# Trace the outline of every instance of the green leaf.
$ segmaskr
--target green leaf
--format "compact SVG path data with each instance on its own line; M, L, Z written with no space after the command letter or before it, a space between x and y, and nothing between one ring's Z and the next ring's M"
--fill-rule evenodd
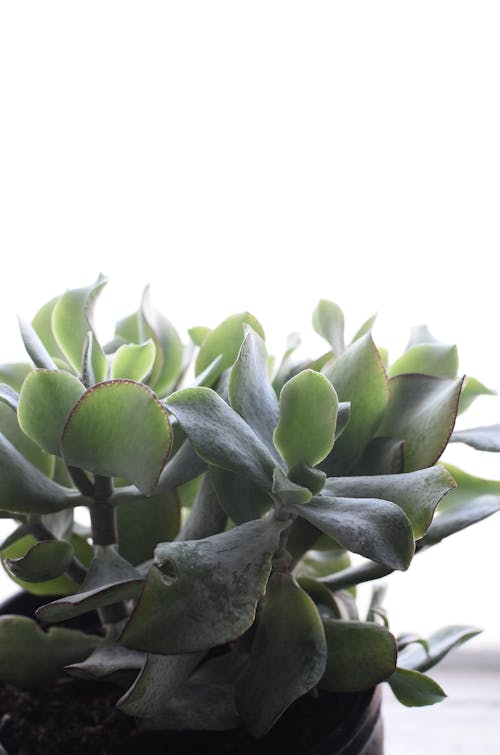
M144 381L149 375L152 369L154 363L156 350L153 341L150 339L142 344L128 344L120 346L114 356L111 371L111 379L126 378L139 382Z
M207 327L203 326L194 326L188 329L188 333L194 345L200 347L203 343L206 338L211 331L211 329Z
M100 644L102 638L78 631L61 628L51 628L44 632L33 620L23 616L5 615L0 617L0 677L4 682L29 689L52 682L60 676L64 675L64 667L68 664L81 661Z
M421 643L413 643L407 646L399 653L398 664L401 668L414 670L425 672L434 666L447 655L449 651L479 634L481 630L475 627L460 625L450 625L439 630L430 635L428 639L428 649L424 648Z
M293 332L287 337L286 348L285 352L277 369L273 378L272 383L274 391L278 396L287 379L290 377L291 370L293 369L292 360L292 356L299 347L301 343L300 334Z
M120 699L117 704L118 709L131 716L144 719L163 715L172 697L178 689L186 680L203 657L201 653L166 655L148 654L140 672L134 683Z
M455 378L458 370L458 354L457 347L453 345L439 344L421 344L413 346L408 350L390 367L389 372L390 377L403 374L412 373L426 374L444 378Z
M99 475L123 477L129 480L146 495L152 494L170 451L172 436L168 414L153 392L145 385L127 380L118 380L101 383L87 390L73 408L67 419L62 438L62 451L67 464L87 470Z
M312 499L309 503L292 507L295 512L331 537L346 549L394 569L403 570L408 568L414 553L414 541L410 522L401 508L392 502L373 498L345 498L321 496Z
M367 446L361 459L355 469L356 473L364 475L386 475L399 474L403 472L404 464L404 441L396 438L385 438L381 437L372 439Z
M400 668L398 667L392 675L387 680L396 698L404 705L408 707L418 707L432 705L441 701L446 698L446 695L440 686L431 678L417 671Z
M290 575L274 572L269 581L264 601L257 622L257 627L252 642L249 659L237 683L236 694L237 707L244 723L254 737L261 737L269 731L275 722L293 702L316 686L325 671L326 659L326 643L322 623L314 602L297 584Z
M157 492L149 498L138 494L133 487L128 494L118 489L113 496L113 503L116 507L119 550L120 554L128 561L135 566L153 558L154 549L159 542L173 540L178 533L180 526L180 505L179 498L176 492Z
M277 548L280 532L288 525L269 518L243 524L236 528L201 540L160 544L155 551L155 564L150 571L140 598L120 640L125 646L156 653L188 653L206 649L234 640L245 632L253 622L258 601L264 592L271 568L271 560Z
M72 560L74 555L73 547L67 542L60 540L49 540L39 542L32 546L22 558L7 558L6 563L10 572L20 579L30 582L39 582L51 580L64 574Z
M328 479L324 489L327 494L336 497L365 498L372 497L391 501L401 507L410 521L416 539L421 538L430 526L436 507L446 493L454 488L454 481L441 464L426 469L404 474L392 474L388 475L335 478Z
M270 489L275 461L264 444L244 420L212 389L200 387L181 390L171 395L165 403L168 409L175 415L198 454L208 463L249 477L257 484Z
M427 533L417 544L420 549L437 544L447 537L472 525L490 516L500 510L500 496L485 494L477 497L461 500L435 517Z
M27 377L23 384L20 395L18 415L20 425L23 432L39 445L46 453L61 455L61 439L67 416L74 405L85 391L84 385L75 377L68 373L55 370L34 370Z
M461 442L470 446L474 449L491 452L500 452L500 423L494 425L478 427L453 432L449 442Z
M467 410L477 397L484 395L496 395L496 391L488 388L476 379L470 376L466 376L460 398L458 413L460 414Z
M18 319L20 330L24 345L26 350L36 367L52 370L52 369L58 369L52 358L47 351L44 345L33 328L27 323L20 318Z
M338 403L337 394L327 378L312 370L304 370L285 384L280 394L280 413L279 422L274 432L274 443L291 470L297 465L304 464L313 467L321 462L332 449L334 441Z
M404 440L404 471L408 472L431 466L439 459L447 444L454 426L463 378L454 380L425 375L408 374L395 377L390 379L391 397L383 421L377 432L378 437L391 437Z
M248 478L217 467L211 466L209 470L209 476L214 488L219 503L225 513L235 524L239 524L258 519L270 508L272 502L267 493L257 486Z
M438 510L440 514L450 509L463 502L467 504L472 499L484 495L500 496L500 480L493 480L477 477L466 472L453 465L446 463L445 467L456 483L457 487L449 493L441 503Z
M19 393L25 378L33 369L32 365L27 363L5 363L0 366L0 382L5 383Z
M387 629L376 624L357 621L341 621L325 619L324 624L328 653L325 673L319 686L331 692L354 692L368 689L387 679L395 671L397 651L396 640Z
M56 296L40 308L34 317L31 324L50 356L59 359L64 359L64 355L58 345L52 330L52 321L53 311L60 297Z
M100 681L104 680L120 684L129 682L130 678L134 678L140 670L143 665L145 657L143 653L124 648L114 641L99 645L85 660L65 666L67 672L73 677Z
M221 504L214 488L212 475L205 474L199 486L187 520L182 527L181 531L176 539L180 541L197 540L209 537L225 530L227 523L227 515ZM224 474L231 474L221 470L216 470ZM216 471L213 467L211 471Z
M356 333L352 339L351 344L358 340L365 335L371 333L375 323L377 316L378 315L374 314L363 323Z
M233 364L237 357L245 336L244 325L248 325L264 339L265 335L261 325L248 311L230 316L207 335L203 342L195 362L195 374L197 375L205 369L220 353L223 357L219 369L219 375Z
M29 513L41 514L55 512L75 505L75 492L62 487L48 478L22 455L4 435L0 432L0 498L3 510L16 514Z
M336 391L340 402L351 402L350 414L348 423L340 438L336 441L333 451L325 461L323 468L330 475L344 474L354 467L379 425L388 403L389 391L385 369L371 337L368 333L355 342L338 358L324 367L322 372L329 379Z
M106 278L100 275L96 281L88 287L66 291L58 300L54 307L52 315L52 327L55 338L60 348L70 364L77 374L81 372L83 350L88 331L92 331L95 339L95 333L93 323L93 311L97 298L107 282ZM99 382L105 378L107 369L107 360L96 338L92 358L92 364L95 380Z
M12 387L5 383L0 383L0 401L4 403L11 409L15 412L17 412L19 396L18 392L13 389Z
M277 399L269 378L267 366L267 351L263 340L257 333L245 325L245 337L240 349L238 357L231 370L229 381L229 402L232 407L247 423L261 440L265 443L271 454L276 455L276 451L273 441L273 433L279 418L279 407Z
M345 350L344 335L344 316L340 307L333 302L328 300L320 300L313 313L313 326L316 332L326 340L330 345L335 356L339 355Z
M157 487L157 491L161 491L174 489L196 478L207 469L207 463L196 453L188 440L185 440L175 454L175 455L168 460L160 476Z
M23 431L19 425L18 417L5 402L0 402L0 426L3 434L12 444L23 457L48 477L52 477L54 470L55 462L54 457L46 453L32 440Z
M312 497L311 491L307 488L295 483L286 477L279 467L275 467L273 477L272 495L282 504L286 506L296 504L301 504L309 502Z
M141 729L149 730L153 729L185 731L222 731L235 728L240 723L234 700L234 681L239 668L239 656L235 653L227 653L221 656L212 658L202 663L171 697L160 706L157 700L150 708L148 717L141 720Z
M95 546L95 556L90 565L87 575L78 592L53 601L38 608L36 614L39 619L46 622L57 622L66 620L105 606L111 605L120 601L136 598L141 590L142 582L139 572L119 555L115 546Z
M182 368L183 356L183 349L181 341L177 332L171 323L151 305L149 285L144 292L141 304L141 310L145 325L146 337L152 337L156 351L154 364L149 379L150 385L160 397L165 396L172 388Z
M420 325L410 327L410 336L409 341L406 347L406 352L415 346L423 344L438 344L439 342L430 332L427 325Z
M17 535L13 533L12 539L7 539L2 548L2 564L13 581L30 594L42 596L59 596L74 593L78 586L66 573L40 582L26 581L14 575L8 568L6 563L8 559L22 559L37 543L34 537L25 530L18 528ZM69 539L70 543L75 555L82 564L88 565L92 557L92 548L85 539L74 533Z

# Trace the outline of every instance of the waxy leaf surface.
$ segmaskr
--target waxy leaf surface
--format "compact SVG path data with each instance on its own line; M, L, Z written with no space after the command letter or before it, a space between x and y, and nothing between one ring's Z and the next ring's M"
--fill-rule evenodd
M126 378L139 382L144 381L150 374L154 363L156 350L152 340L149 340L142 344L126 344L119 347L114 355L111 370L111 379Z
M182 343L174 326L159 312L151 305L149 287L144 290L141 306L141 312L144 323L145 337L152 337L155 347L155 359L151 374L148 382L160 397L166 395L173 385L182 367L183 355Z
M221 353L222 359L219 369L219 375L233 364L237 357L245 336L244 325L248 325L264 339L265 335L261 325L248 311L230 316L207 335L202 344L195 363L195 374L197 375L201 372Z
M0 427L3 434L24 458L49 478L53 476L55 465L55 457L47 453L35 442L25 434L19 424L18 418L18 414L9 406L4 402L0 402Z
M401 668L398 667L392 675L387 680L395 696L402 704L408 707L419 707L431 705L442 701L447 696L440 686L434 680L418 671Z
M313 601L297 584L291 576L275 572L269 580L265 598L257 622L257 628L252 641L249 659L237 683L236 698L238 710L246 726L256 738L266 734L274 723L293 702L316 686L325 671L326 659L326 646L325 635L320 617Z
M277 547L280 533L287 524L270 519L246 523L226 532L202 540L159 544L155 553L155 565L151 568L142 594L121 639L125 646L156 653L187 653L210 648L235 639L245 632L253 622L257 603L264 592L271 567L271 560Z
M320 300L313 313L313 325L316 332L320 335L330 344L333 353L336 357L343 352L345 347L344 340L344 316L340 307L333 302L328 300Z
M414 543L411 525L408 518L401 508L392 502L373 498L344 498L319 496L308 503L291 507L295 512L331 537L346 549L394 569L405 570L410 564L414 551Z
M142 384L125 380L103 382L89 389L76 404L67 419L62 441L63 454L67 464L87 470L99 475L123 477L133 483L146 495L152 494L169 453L172 439L170 423L166 411L151 390Z
M395 671L397 651L395 638L388 630L374 623L354 621L340 621L325 619L324 624L328 655L325 673L320 683L321 688L333 692L353 692L368 689L387 679Z
M67 569L74 555L73 547L69 543L59 540L40 541L31 547L23 557L15 559L6 559L7 568L18 578L29 582L40 582L53 579L63 574Z
M424 672L431 668L444 658L450 650L462 644L480 633L482 631L475 627L460 625L452 625L443 628L431 634L427 640L427 649L420 643L416 642L408 645L399 653L398 660L398 666L407 669L411 669Z
M173 491L156 492L150 497L143 496L133 487L126 492L118 488L113 497L113 503L117 508L116 512L119 549L120 554L128 561L135 566L153 558L154 549L159 542L175 539L180 527L180 502L177 493Z
M66 372L54 370L34 370L27 377L23 384L20 395L18 413L19 422L22 430L46 452L57 455L61 455L61 440L66 420L70 411L85 391L84 385L74 376Z
M275 461L264 444L245 421L212 389L202 387L182 390L171 395L165 403L168 409L175 415L198 454L209 463L247 476L263 487L270 488Z
M404 471L408 472L431 466L439 459L447 444L454 426L463 379L454 380L419 374L398 375L390 380L391 397L383 421L377 432L378 437L391 437L404 440Z
M274 432L274 443L291 470L301 463L313 468L324 459L332 449L334 441L338 403L337 395L329 380L319 373L312 370L304 370L287 382L282 389L279 400L280 412L279 422Z
M468 445L475 449L490 452L500 452L500 424L496 424L482 427L477 427L464 430L456 431L451 435L450 442L460 442Z
M438 343L433 344L419 344L414 346L409 349L398 359L391 366L389 370L389 376L391 377L402 374L413 373L418 373L436 376L446 378L455 378L458 370L458 354L457 347L453 345L449 345Z

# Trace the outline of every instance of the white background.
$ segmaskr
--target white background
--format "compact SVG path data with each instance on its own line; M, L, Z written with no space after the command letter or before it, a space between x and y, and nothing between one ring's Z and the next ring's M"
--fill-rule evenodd
M143 286L151 281L154 303L185 333L194 324L214 325L233 312L249 309L264 323L271 351L279 352L289 331L311 332L310 315L319 298L331 298L345 309L350 334L374 311L380 313L374 337L395 356L404 348L410 325L427 322L439 339L459 344L462 369L493 388L500 389L498 273L500 174L500 10L497 2L219 2L63 2L0 3L0 138L1 362L22 357L15 316L31 317L42 303L67 288L90 284L101 270L112 279L98 306L102 334L109 334L111 321L135 309ZM407 574L395 577L388 601L393 629L426 631L448 622L475 623L487 631L477 643L500 642L496 597L499 568L500 514L417 559ZM500 479L500 456L455 448L454 457L469 471ZM464 424L500 422L499 399L482 397Z

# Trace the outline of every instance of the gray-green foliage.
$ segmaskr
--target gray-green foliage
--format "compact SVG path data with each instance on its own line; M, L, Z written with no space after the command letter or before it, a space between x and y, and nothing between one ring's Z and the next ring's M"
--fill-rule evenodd
M432 704L445 695L425 672L451 648L476 633L469 627L450 628L426 640L397 641L379 610L360 618L353 595L345 589L409 566L415 553L499 510L500 485L437 463L449 440L488 450L500 450L498 426L452 433L457 413L489 390L476 380L457 377L457 347L437 343L425 327L414 330L406 351L386 370L386 352L377 348L371 334L374 318L365 321L349 344L345 336L343 311L336 304L322 299L313 316L314 327L327 344L319 358L297 361L295 333L273 373L261 324L248 311L232 315L213 329L201 325L190 330L192 345L184 347L175 327L153 307L147 290L137 311L119 321L112 342L101 346L94 325L93 311L106 282L101 275L92 285L63 293L43 306L30 323L21 322L21 334L32 363L0 365L0 516L13 519L15 527L1 547L2 562L9 575L28 590L50 600L37 611L44 622L60 622L98 608L105 636L54 628L45 636L33 619L0 618L0 678L30 688L66 672L82 678L112 680L126 686L118 707L141 720L143 728L231 728L242 723L255 737L263 736L296 699L315 690L355 693L387 680L398 698L406 705ZM76 506L88 506L92 525L88 534L73 519ZM366 558L361 566L350 566L351 552ZM193 357L194 379L187 368Z

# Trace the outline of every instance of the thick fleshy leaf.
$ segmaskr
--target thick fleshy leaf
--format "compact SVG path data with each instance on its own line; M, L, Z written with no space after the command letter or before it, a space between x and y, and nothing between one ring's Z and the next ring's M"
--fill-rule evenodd
M219 369L219 375L233 364L237 357L245 336L244 325L248 325L264 339L265 335L261 325L248 311L230 316L207 335L202 344L195 363L195 374L197 375L201 372L221 353L222 359Z
M477 427L464 430L456 431L451 435L450 442L459 442L464 443L478 450L490 452L500 452L500 423L494 425Z
M316 686L325 671L326 661L326 646L325 635L320 617L313 601L297 584L290 575L275 572L270 578L262 607L260 611L247 665L239 678L236 690L237 707L245 725L255 737L263 736L293 702Z
M387 629L374 623L355 621L341 621L324 619L324 625L328 654L325 673L319 686L331 692L353 692L368 689L389 678L396 668L397 647L395 638Z
M322 578L346 569L350 566L350 558L348 553L344 549L340 548L339 549L326 551L314 550L309 550L293 572L299 577L309 577L313 579Z
M32 327L42 342L51 357L64 360L64 356L54 336L52 328L52 317L54 308L60 297L56 296L40 308L34 317L31 323Z
M328 587L311 577L304 577L296 576L299 586L309 595L316 605L321 607L321 611L327 609L331 612L331 618L344 619L352 618L344 612L344 607L342 602L339 598L339 593L335 594L330 591Z
M157 394L161 397L167 394L171 390L182 367L183 357L182 343L176 330L166 318L151 305L149 287L146 287L142 298L141 307L142 316L144 320L146 337L152 337L156 350L155 359L151 374L149 378L149 383Z
M41 340L35 331L30 325L20 318L18 318L19 326L24 345L26 350L36 367L50 370L57 369L57 367Z
M392 675L387 679L392 691L398 700L404 705L408 707L419 707L431 705L440 702L447 697L440 686L432 679L424 674L414 670L403 669L398 667Z
M164 730L191 731L222 731L236 728L240 722L234 699L234 681L241 665L239 656L235 653L227 653L221 656L210 659L201 664L164 705L162 712L141 720L141 728L147 730L157 729Z
M81 661L102 642L102 638L81 632L64 628L51 628L44 632L34 620L23 616L5 615L0 617L0 680L24 688L31 688L50 683L64 674L64 668L67 664Z
M30 582L38 582L50 580L64 574L72 560L74 555L73 547L67 542L60 540L48 540L39 542L32 546L23 557L14 559L7 558L6 563L9 570L20 579Z
M19 397L18 392L6 383L0 383L0 401L6 404L10 408L14 411L17 412Z
M458 412L460 414L467 410L477 397L484 395L496 395L496 391L488 388L476 379L470 376L466 376L461 393Z
M245 421L212 389L202 387L181 390L171 395L165 403L168 409L175 415L198 454L209 463L247 476L263 487L270 488L275 461L264 444Z
M142 594L121 639L125 646L156 653L186 653L204 650L236 639L250 627L254 620L257 602L263 594L271 568L271 560L278 545L280 533L289 523L266 519L246 523L226 532L202 540L159 544L155 553L155 565L151 568Z
M441 464L437 466L404 474L399 474L338 478L331 478L327 480L324 491L329 495L336 497L364 498L373 497L391 501L401 507L410 521L415 539L421 538L430 526L436 507L446 493L453 489L455 485L451 477Z
M85 391L84 385L74 376L66 372L55 370L34 370L27 377L23 384L20 395L18 414L19 421L22 431L39 445L46 453L61 455L61 440L66 420L70 411Z
M296 504L301 504L309 502L312 497L311 491L307 488L293 482L286 476L278 466L274 469L272 491L273 497L278 500L281 504L286 506Z
M140 673L134 683L120 699L117 704L118 708L129 715L143 719L162 716L170 700L180 687L187 679L203 657L202 653L186 654L170 655L147 654Z
M391 397L382 423L377 432L378 437L391 437L404 440L404 471L408 472L431 466L439 459L447 444L454 426L463 378L455 380L416 374L405 374L390 379Z
M42 606L37 611L37 617L44 621L51 622L63 621L88 612L92 610L137 597L143 584L139 572L119 555L114 546L95 546L96 554L91 564L86 577L78 592L64 597Z
M144 381L150 374L154 363L156 350L153 341L150 339L142 344L128 344L120 346L114 355L111 370L111 379L126 378L139 382Z
M407 516L399 506L392 502L373 498L346 498L319 496L308 503L291 507L295 512L331 537L346 549L394 569L403 570L408 568L414 553L414 543L411 525Z
M207 463L196 453L188 440L185 440L173 457L168 460L158 480L157 491L171 490L180 486L196 478L207 469Z
M396 438L381 438L372 438L367 446L358 464L356 465L355 472L364 475L389 475L402 473L404 466L404 441Z
M152 494L169 453L172 440L171 428L167 413L153 392L146 385L126 380L102 382L87 390L73 408L67 419L62 440L62 451L67 464L88 470L99 475L123 477L133 483L146 495Z
M180 502L177 493L173 491L157 492L150 497L146 497L137 492L136 488L132 488L127 492L117 489L113 497L113 503L116 507L119 553L128 561L135 566L153 558L154 549L159 542L173 540L179 532L180 524Z
M2 548L2 564L8 573L10 578L25 591L33 595L46 596L60 596L74 593L78 588L78 584L66 573L61 573L57 576L39 581L27 581L17 576L6 566L9 559L17 559L21 560L29 553L30 549L36 548L37 542L33 536L26 530L18 528L17 535L13 533L12 539L7 539ZM85 539L78 535L73 534L70 539L70 544L75 556L83 566L89 565L92 558L92 548Z
M291 469L300 464L314 467L326 457L333 447L338 406L337 394L328 379L319 373L312 370L304 370L286 383L281 391L279 401L280 411L279 422L274 432L274 443Z
M258 519L268 510L272 502L267 493L257 486L248 478L220 468L212 466L209 470L209 475L219 503L225 513L235 524L239 524Z
M211 329L207 327L203 326L194 326L188 329L188 333L194 345L200 347L208 335L211 331Z
M265 444L271 453L275 456L276 450L273 441L273 433L279 418L279 407L277 398L269 378L267 363L268 358L264 342L258 334L249 327L245 325L245 337L240 349L238 357L231 370L229 381L229 402L233 409L238 412Z
M458 504L464 502L466 503L472 499L485 495L500 496L500 480L493 480L482 478L472 475L453 465L446 463L444 466L451 475L456 483L457 487L448 494L442 501L439 507L439 514L454 508Z
M134 678L143 666L145 657L143 653L125 648L114 642L102 643L85 660L67 665L66 670L71 676L82 679L103 680L121 683Z
M479 634L481 630L475 627L460 625L453 625L442 628L430 635L427 641L427 649L420 643L416 642L406 646L399 654L398 659L398 666L406 669L410 669L425 672L436 664L446 656L449 651Z
M106 278L100 275L94 283L87 287L66 291L58 300L54 307L52 315L52 328L57 343L73 369L80 375L84 344L89 330L95 335L93 324L93 311L97 298L107 282ZM96 382L105 379L107 368L107 359L96 338L92 361L93 372Z
M424 324L425 325L413 326L410 329L410 337L406 347L406 352L415 346L423 344L438 344L439 342L430 332L428 326Z
M20 427L17 414L4 402L0 402L0 427L3 434L24 458L49 478L53 475L55 464L55 458L41 449L38 444L26 435Z
M0 432L0 499L2 503L2 509L14 513L28 513L43 514L57 511L74 506L77 496L75 492L61 486L49 479L38 469L24 457L4 435Z
M456 378L458 367L458 353L456 345L449 345L438 343L432 344L420 344L413 346L409 349L398 359L391 366L388 373L390 377L403 374L412 373L417 373L431 375L444 378Z
M5 383L19 393L25 378L33 369L32 365L27 363L5 363L0 365L0 382Z
M219 533L225 530L227 523L227 515L214 488L212 475L205 474L195 496L189 515L176 539L180 541L197 540L203 539ZM224 474L231 474L221 470L215 470Z
M371 333L374 326L377 318L377 314L374 314L365 321L356 332L352 339L351 344L358 340L365 335Z
M325 461L322 468L330 475L341 475L353 468L378 427L388 403L389 391L385 370L372 338L369 333L356 341L337 359L323 368L322 372L329 379L336 391L340 402L351 402L350 414L347 426L336 442L333 451Z
M500 495L485 494L474 498L463 499L436 516L426 534L418 543L418 548L422 549L438 543L445 538L472 525L490 516L500 510Z
M320 300L313 313L313 325L316 332L326 340L330 345L335 356L339 355L345 350L344 335L344 316L342 311L338 305L331 301L327 300Z

